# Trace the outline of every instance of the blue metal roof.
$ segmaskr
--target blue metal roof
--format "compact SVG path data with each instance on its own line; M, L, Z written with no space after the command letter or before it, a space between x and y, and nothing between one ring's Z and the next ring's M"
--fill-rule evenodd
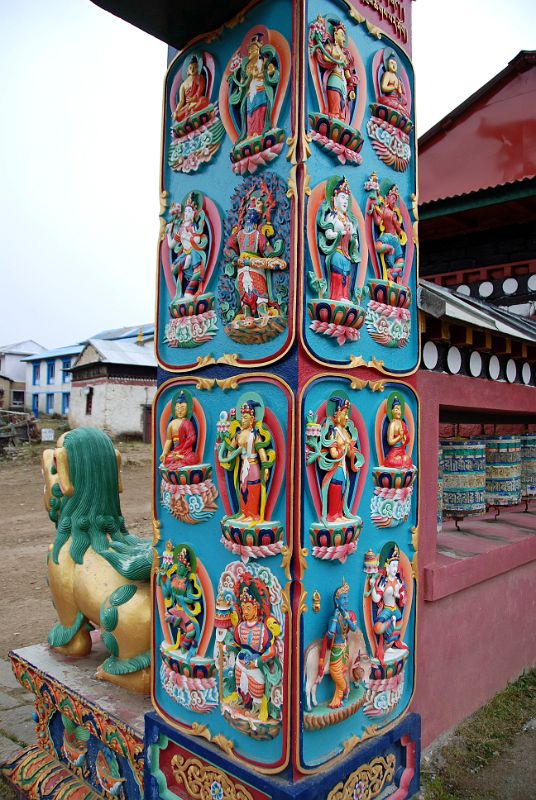
M82 343L68 346L42 352L35 355L23 358L20 360L26 362L37 361L45 361L64 356L75 355L79 355L85 347Z

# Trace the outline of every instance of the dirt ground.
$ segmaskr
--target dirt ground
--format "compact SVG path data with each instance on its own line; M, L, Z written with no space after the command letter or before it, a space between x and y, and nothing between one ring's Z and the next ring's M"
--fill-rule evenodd
M0 658L6 658L10 650L45 641L49 630L57 621L45 579L47 549L53 538L55 529L44 508L40 456L45 445L25 445L17 458L7 457L0 458L0 567L1 571L0 592ZM140 443L120 443L116 445L123 455L123 493L121 497L122 512L130 532L148 538L152 537L151 516L151 447Z

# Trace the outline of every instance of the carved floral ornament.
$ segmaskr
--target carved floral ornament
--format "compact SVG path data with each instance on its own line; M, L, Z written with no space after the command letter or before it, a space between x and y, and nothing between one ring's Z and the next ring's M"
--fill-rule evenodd
M370 763L363 765L353 772L344 783L340 783L327 795L327 800L371 800L379 796L386 785L394 780L396 765L396 758L392 753L386 756L374 758Z
M196 758L191 758L187 760L181 755L175 755L171 763L173 774L178 785L183 785L189 796L195 800L236 800L253 800L253 795L241 784L230 779L227 774L213 766L208 765Z

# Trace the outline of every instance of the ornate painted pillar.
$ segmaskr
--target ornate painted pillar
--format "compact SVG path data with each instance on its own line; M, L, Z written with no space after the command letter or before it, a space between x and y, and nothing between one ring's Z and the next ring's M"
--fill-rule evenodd
M414 691L419 407L410 376L418 365L415 119L413 74L409 54L410 0L266 0L250 4L218 31L195 38L172 61L165 81L156 342L161 381L154 405L154 471L155 539L152 715L146 719L148 797L347 797L410 797L418 788L418 720L407 712Z

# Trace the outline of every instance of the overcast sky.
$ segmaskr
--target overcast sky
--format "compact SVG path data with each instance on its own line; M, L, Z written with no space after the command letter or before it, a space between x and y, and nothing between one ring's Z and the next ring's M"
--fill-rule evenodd
M0 345L32 338L49 348L75 343L102 329L153 321L159 202L159 174L162 93L167 46L84 0L0 0L0 90L2 114L0 137ZM414 4L414 61L416 73L417 127L420 135L505 66L519 50L535 48L536 4L530 0L418 0Z

